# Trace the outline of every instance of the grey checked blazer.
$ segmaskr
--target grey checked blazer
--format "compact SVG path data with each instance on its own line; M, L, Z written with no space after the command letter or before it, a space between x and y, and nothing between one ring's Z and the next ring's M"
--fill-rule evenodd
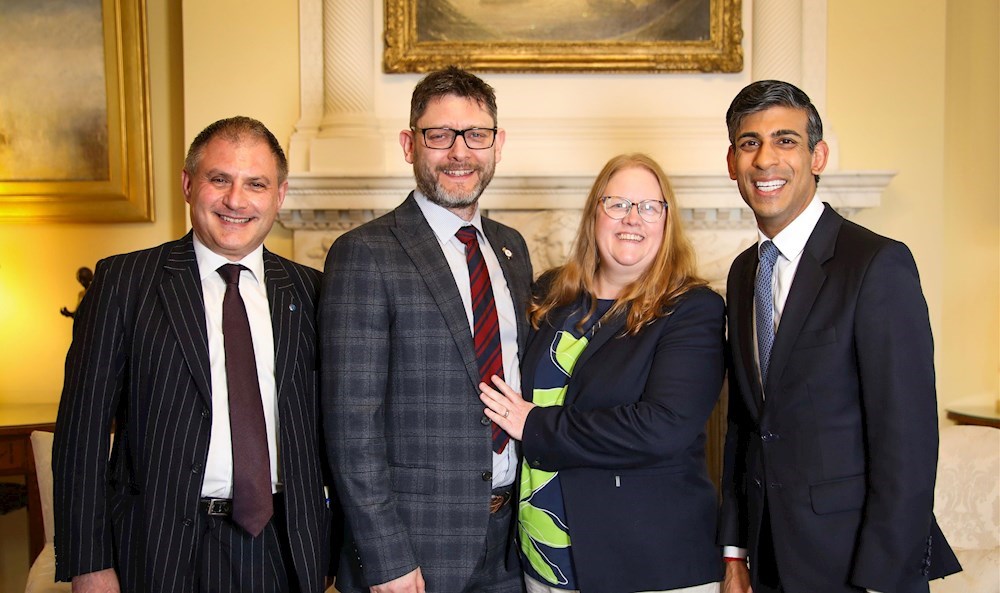
M102 259L76 317L57 422L53 456L57 578L65 581L78 574L114 567L124 591L194 591L196 521L211 428L211 385L204 302L191 233L181 239L148 250ZM297 575L304 591L321 592L328 562L330 515L324 497L317 395L315 309L319 272L264 251L264 270L275 344L275 376L279 409L279 445L290 544ZM117 435L109 459L109 432L114 421Z
M490 427L478 397L478 370L467 316L451 271L436 238L411 194L396 210L339 237L328 254L320 302L321 396L327 448L348 528L336 585L342 592L367 591L369 585L387 582L420 567L429 591L460 591L483 553L489 517L492 460ZM527 309L532 272L526 243L517 231L483 218L484 231L497 255L518 313ZM518 316L518 349L523 352L528 329L524 314Z

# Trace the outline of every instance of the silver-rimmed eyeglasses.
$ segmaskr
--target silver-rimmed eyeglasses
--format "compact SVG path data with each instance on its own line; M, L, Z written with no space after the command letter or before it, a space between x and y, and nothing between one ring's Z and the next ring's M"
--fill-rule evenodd
M426 148L446 150L452 148L457 137L462 136L467 147L474 150L488 149L494 145L497 128L484 128L474 127L461 130L457 130L449 128L415 128L414 130L421 133Z
M638 202L634 202L626 198L618 196L605 196L600 199L603 203L605 211L609 217L616 220L620 220L626 218L634 205L641 219L649 223L659 222L667 208L667 202L660 200L645 200Z

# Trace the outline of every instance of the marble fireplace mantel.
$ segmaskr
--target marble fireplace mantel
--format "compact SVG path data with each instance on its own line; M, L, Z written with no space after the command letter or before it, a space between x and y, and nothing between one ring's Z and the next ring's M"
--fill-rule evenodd
M397 206L414 186L412 176L350 177L300 173L291 175L288 193L279 217L280 223L292 231L296 261L322 269L327 249L339 235ZM536 272L562 263L575 233L581 209L593 180L591 176L501 176L497 175L479 202L485 215L518 229L527 240ZM734 256L755 240L753 215L740 198L734 182L724 175L671 175L686 228L698 252L700 272L718 289L723 288L728 267ZM819 187L819 197L848 217L863 209L878 206L883 192L895 173L882 171L840 172L824 174Z

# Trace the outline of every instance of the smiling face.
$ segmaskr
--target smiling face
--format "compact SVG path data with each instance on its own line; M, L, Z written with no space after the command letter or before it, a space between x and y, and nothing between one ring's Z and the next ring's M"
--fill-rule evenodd
M492 148L477 150L469 149L462 137L456 137L451 149L431 149L424 146L421 130L427 128L447 128L462 130L475 127L492 128L495 123L489 112L475 100L451 95L444 95L429 102L426 109L417 122L417 130L404 130L400 132L399 140L404 152L404 159L413 166L418 189L431 201L450 210L465 220L470 220L474 213L479 196L492 179L496 163L500 161L505 135L504 130L498 130Z
M635 206L631 209L625 218L616 221L607 214L602 203L598 202L595 224L595 240L600 259L596 279L600 288L598 296L602 298L615 298L620 290L646 272L655 259L664 239L664 230L668 213L664 213L661 219L652 223L644 221L639 215ZM635 204L647 200L664 200L660 185L655 174L643 167L629 167L618 171L611 176L603 193L604 196L618 196L626 198Z
M808 148L807 133L807 114L805 110L776 106L745 116L735 136L735 145L729 148L727 159L730 177L736 181L743 199L754 212L760 230L767 236L773 238L806 208L816 191L815 175L820 174L826 166L829 149L824 141L819 141L811 153Z
M266 142L250 139L234 142L218 137L211 140L205 145L195 171L182 171L182 187L190 212L193 229L199 240L214 252L232 261L238 261L257 248L270 231L285 196L287 181L279 183L276 160Z

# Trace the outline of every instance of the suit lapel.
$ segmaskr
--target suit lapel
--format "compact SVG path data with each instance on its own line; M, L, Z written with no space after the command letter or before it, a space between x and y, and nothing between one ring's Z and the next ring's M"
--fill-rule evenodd
M396 226L391 229L403 250L411 260L425 282L432 297L439 308L456 344L474 386L478 386L480 379L472 335L464 305L453 275L437 239L415 201L412 192L405 201L394 211Z
M507 285L512 296L517 326L518 351L523 353L529 331L527 319L527 309L530 296L530 286L531 278L526 276L530 266L529 254L520 250L521 241L515 242L508 239L508 235L499 224L487 218L482 218L483 229L500 265Z
M569 381L564 405L574 404L578 393L578 389L573 389L573 380L582 369L586 368L587 361L592 357L610 340L622 334L626 320L627 314L619 314L607 319L602 319L589 339L585 348L573 365L574 371ZM562 327L565 323L566 315L562 315L558 321L557 327Z
M160 300L169 322L175 333L178 344L197 387L206 405L211 406L211 387L204 301L197 262L193 247L192 234L189 233L171 249L164 264L165 274L158 290Z
M294 357L299 350L294 346L300 332L302 304L294 289L294 284L286 269L277 256L264 249L264 259L265 281L270 309L275 353L275 375L276 395L280 402L284 386L290 384L292 371L296 362Z
M822 267L833 255L837 235L843 220L828 204L805 246L786 301L772 351L768 377L769 385L779 380L809 313L826 278L826 274Z

